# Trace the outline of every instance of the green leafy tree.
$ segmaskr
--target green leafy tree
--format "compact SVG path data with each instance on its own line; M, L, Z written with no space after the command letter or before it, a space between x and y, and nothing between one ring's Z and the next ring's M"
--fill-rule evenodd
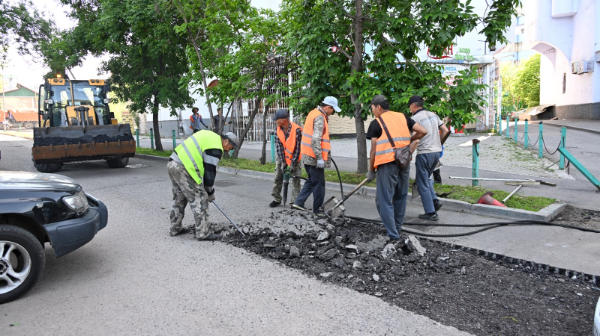
M502 79L502 106L514 111L522 107L523 103L522 98L516 94L515 90L515 86L517 78L519 71L519 67L512 62L503 62L500 66L500 75Z
M186 41L172 28L182 23L176 12L167 8L162 8L157 0L60 0L72 8L72 17L78 20L78 26L65 34L61 40L75 53L82 56L87 52L97 55L107 53L111 57L101 66L101 71L111 73L112 90L119 101L129 101L131 112L138 113L152 111L156 150L163 150L160 134L158 112L160 106L168 107L172 110L192 105L193 101L190 96L187 83L181 81L189 69L188 62L185 52ZM76 57L68 62L78 62ZM65 56L73 55L70 51Z
M271 106L282 98L279 92L288 90L288 74L296 63L295 51L280 47L286 32L277 14L270 10L259 10L251 6L249 1L243 0L222 1L218 0L196 1L185 2L177 0L173 1L185 23L176 27L177 31L188 38L188 54L191 65L191 82L202 84L208 102L212 102L220 106L231 104L238 99L250 101L252 106L248 120L240 135L241 144L234 154L234 158L238 156L240 148L258 113L263 108L263 134L266 134L266 114ZM208 78L219 78L219 85L209 88L206 84ZM266 162L266 141L264 141L261 162Z
M540 68L541 56L540 54L536 54L521 64L515 83L515 94L520 97L528 107L538 106L540 99Z
M454 79L456 86L447 86L439 68L418 58L417 54L424 46L432 56L441 56L446 48L452 45L455 38L475 30L479 22L483 25L482 32L490 46L505 41L503 33L510 25L510 19L515 13L515 8L520 5L520 0L493 0L483 17L476 15L469 1L453 0L398 0L376 1L350 0L284 0L282 7L282 16L288 29L286 42L299 53L302 64L292 100L296 109L306 114L327 95L337 96L343 110L342 115L355 118L358 152L358 173L367 172L367 152L364 121L370 112L369 107L370 100L377 94L385 94L390 100L392 110L406 111L409 97L416 94L425 97L428 109L436 112L442 117L449 117L456 128L475 120L474 113L480 113L483 100L479 94L485 87L477 82L478 72L469 70Z
M37 10L31 1L25 0L11 2L7 0L0 0L0 52L6 52L9 45L16 45L20 54L27 54L38 53L40 42L46 40L52 35L53 27L53 22L44 18L41 12Z

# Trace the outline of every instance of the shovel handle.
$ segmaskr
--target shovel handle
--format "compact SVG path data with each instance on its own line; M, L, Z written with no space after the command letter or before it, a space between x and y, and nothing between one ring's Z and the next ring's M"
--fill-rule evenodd
M366 177L362 182L358 185L348 194L339 202L332 208L332 210L338 207L342 204L351 196L369 181L368 180Z

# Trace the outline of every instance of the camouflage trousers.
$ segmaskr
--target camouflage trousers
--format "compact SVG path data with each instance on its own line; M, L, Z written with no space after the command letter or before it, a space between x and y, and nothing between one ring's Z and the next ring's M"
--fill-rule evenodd
M208 219L208 210L209 206L208 199L208 195L202 184L198 185L186 170L184 166L174 161L170 161L167 165L168 174L171 180L172 184L173 204L170 215L171 226L170 230L171 234L177 234L183 229L182 225L182 221L184 217L185 208L189 203L195 220L195 235L197 239L205 239L210 233Z
M277 157L276 164L275 175L273 187L272 194L274 201L281 203L282 199L283 177L282 164L281 160ZM293 184L291 198L292 199L288 198L287 202L293 203L300 192L301 188L300 178L291 178L292 186ZM302 169L299 163L295 166L290 167L291 176L300 176L302 172Z

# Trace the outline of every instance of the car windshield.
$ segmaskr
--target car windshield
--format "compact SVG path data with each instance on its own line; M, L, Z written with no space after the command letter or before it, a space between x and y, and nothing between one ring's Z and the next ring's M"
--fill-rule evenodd
M103 101L106 96L104 91L103 86L93 86L86 82L81 82L77 83L73 83L73 95L75 106L85 105L89 105L97 107L104 107Z

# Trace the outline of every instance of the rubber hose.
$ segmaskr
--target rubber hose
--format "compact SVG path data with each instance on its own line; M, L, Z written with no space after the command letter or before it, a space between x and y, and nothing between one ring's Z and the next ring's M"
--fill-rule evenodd
M342 182L340 173L337 165L335 161L334 161L332 157L331 160L335 167L337 173L340 186L341 196L341 200L345 199L344 198L344 195Z
M481 229L462 233L452 234L428 234L423 232L410 230L411 229L402 229L406 232L426 237L438 237L442 238L459 237L471 235L492 229L504 226L519 225L525 226L530 225L555 226L569 229L573 229L585 232L600 233L600 231L592 229L585 228L569 225L553 223L544 221L528 220L522 220L524 221L506 222L495 222L484 224L438 224L416 223L408 223L405 225L420 226L454 227L484 227ZM347 217L362 222L383 224L381 220L375 220L352 216L345 216Z

